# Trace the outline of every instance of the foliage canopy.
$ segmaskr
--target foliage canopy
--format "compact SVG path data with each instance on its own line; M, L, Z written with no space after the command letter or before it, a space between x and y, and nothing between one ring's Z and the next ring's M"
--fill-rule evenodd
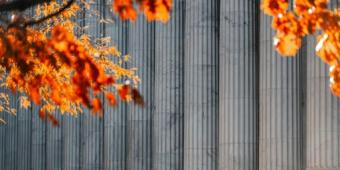
M274 38L274 45L280 55L287 56L294 56L301 47L302 38L308 35L313 35L317 34L317 38L318 42L315 48L317 56L330 66L330 88L334 95L340 96L340 61L339 63L340 55L340 9L338 8L333 10L328 8L329 0L294 0L292 10L289 9L289 0L263 0L261 7L264 13L273 17L272 26L276 31L276 35Z
M39 116L43 119L49 120L53 125L58 126L58 121L52 114L58 109L62 114L66 113L75 116L82 111L81 105L91 109L93 114L101 116L102 103L100 95L103 94L112 106L117 105L117 99L124 101L133 101L137 104L143 106L144 102L142 97L136 88L140 79L135 74L136 68L125 68L121 65L131 57L122 54L115 47L110 45L110 37L95 38L86 33L84 25L74 22L77 15L83 10L93 11L94 16L101 17L99 12L90 7L96 2L83 0L78 1L72 0L15 0L11 1L0 2L1 21L0 30L0 79L3 89L7 88L20 95L20 103L23 108L31 107L31 101L40 106ZM112 0L112 9L119 15L122 20L137 20L137 10L133 7L137 5L149 21L158 20L165 22L169 19L169 14L172 7L172 0ZM11 108L8 94L3 91L0 95L0 111L16 114L16 110ZM24 14L30 9L34 9L35 13L31 18ZM81 30L82 34L76 37L76 30ZM6 122L0 118L0 123ZM109 19L103 22L110 22Z

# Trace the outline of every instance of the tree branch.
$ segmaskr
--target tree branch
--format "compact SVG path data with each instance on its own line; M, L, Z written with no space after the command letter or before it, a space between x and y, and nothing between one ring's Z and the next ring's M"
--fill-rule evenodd
M47 3L53 1L51 0L13 0L15 1L8 2L4 2L0 3L0 12L5 12L12 11L16 10L23 11L33 6L47 2Z
M43 22L58 15L70 7L75 1L76 0L69 0L64 6L57 11L46 16L42 18L36 20L32 20L24 23L25 28L27 26L29 26L42 23Z

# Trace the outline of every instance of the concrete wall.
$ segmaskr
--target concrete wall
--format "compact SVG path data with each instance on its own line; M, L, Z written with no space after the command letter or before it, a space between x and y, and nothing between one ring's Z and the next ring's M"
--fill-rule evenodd
M259 169L264 170L301 170L303 165L303 118L302 97L303 83L302 64L304 58L303 53L300 52L297 56L289 58L280 57L275 50L274 52L272 37L276 34L271 27L271 18L261 13L260 36L260 81L259 98L260 96L259 113L260 126L259 131Z
M113 42L125 54L130 54L134 57L126 66L139 67L138 74L142 80L139 88L146 101L146 107L142 109L131 104L121 104L115 108L105 105L103 118L97 118L90 115L88 111L76 118L65 116L57 116L61 122L60 128L54 128L39 119L37 105L25 110L19 108L16 95L11 96L12 105L18 109L18 116L14 117L4 113L0 113L9 123L0 127L0 170L29 169L39 170L52 169L76 170L80 169L131 170L340 170L339 150L340 146L339 129L340 125L339 106L339 99L329 94L327 68L314 54L315 39L311 38L304 40L303 48L296 57L288 59L280 57L273 49L272 40L274 33L270 27L270 18L259 13L259 0L174 0L174 8L171 19L168 24L148 23L141 15L135 23L122 22L110 12L110 0L101 0L94 6L104 17L114 19L114 24L99 23L97 19L86 12L78 16L80 25L92 25L87 31L94 37L111 36Z

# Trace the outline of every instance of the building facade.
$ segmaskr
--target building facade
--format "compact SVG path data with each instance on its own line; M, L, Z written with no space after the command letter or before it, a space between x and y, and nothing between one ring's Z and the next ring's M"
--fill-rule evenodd
M302 48L294 58L282 58L274 51L272 38L275 33L271 28L271 19L259 11L259 0L173 0L174 6L169 23L148 23L142 16L134 23L122 22L110 13L111 3L104 0L97 0L97 8L103 16L115 19L114 24L104 24L86 12L80 16L80 24L92 26L87 30L95 37L109 36L122 52L134 56L128 66L138 67L138 74L142 80L139 88L146 102L146 108L140 108L131 104L121 104L117 107L105 106L103 119L91 116L88 111L76 118L58 115L61 124L59 128L54 128L39 119L37 106L33 106L27 110L20 110L16 94L11 96L11 100L18 109L18 113L16 117L4 113L0 113L9 123L0 127L0 170L20 170L24 169L41 170L169 170L340 170L340 99L332 95L329 89L328 67L316 56L314 48L316 43L313 36L304 40Z

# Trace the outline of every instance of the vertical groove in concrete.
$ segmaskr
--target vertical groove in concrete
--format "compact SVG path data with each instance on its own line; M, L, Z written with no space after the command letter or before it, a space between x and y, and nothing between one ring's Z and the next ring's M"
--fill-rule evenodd
M75 170L80 169L80 158L79 154L80 142L80 117L72 117L68 115L64 115L63 118L63 123L61 124L62 128L62 139L63 137L62 148L63 152L62 153L62 169L65 170Z
M216 145L218 142L218 120L217 122L218 114L218 49L219 45L218 41L219 25L219 0L186 0L185 30L185 63L184 68L185 72L184 89L184 165L184 170L213 170L217 169L217 163L218 157Z
M303 115L301 103L301 90L300 86L302 77L300 77L301 68L299 67L302 59L299 55L293 58L285 58L281 57L274 51L272 39L274 35L274 32L271 27L271 18L261 13L260 46L260 124L260 155L259 170L301 170L303 161L302 144L302 137L303 129L301 125L303 122Z
M47 157L46 150L46 122L42 121L39 117L38 113L39 109L38 106L33 105L32 110L32 156L31 154L32 168L30 169L41 170L45 170L46 168L46 161ZM22 113L17 113L20 114Z
M17 111L17 113L19 113L16 118L17 120L17 129L18 127L17 136L17 146L18 153L16 158L17 160L17 169L24 170L32 169L31 168L32 162L31 158L32 150L32 114L38 114L36 113L32 113L32 107L33 103L31 103L31 106L26 109L21 107L20 102L17 94L15 102ZM25 11L25 15L30 16L34 16L35 12L33 9L28 9L30 10ZM9 93L7 94L11 95L13 94ZM1 165L0 168L1 170Z
M309 37L307 42L308 46L307 57L307 91L306 96L307 100L306 105L307 128L306 126L307 133L306 142L307 140L306 154L307 158L306 165L306 170L340 170L340 139L339 135L340 125L340 99L332 94L329 87L329 67L316 56L315 51L316 42L315 37Z
M80 136L81 140L80 142L81 146L80 151L80 158L81 156L80 162L82 170L99 170L103 169L103 132L104 134L103 126L104 121L101 117L93 115L92 111L88 110L89 109L84 109L84 114L81 115L81 132ZM100 26L101 26L100 21L101 18L93 13L86 12L86 19L85 23L89 26L88 30L88 34L91 35L91 40L98 43L100 38L103 33ZM102 1L97 1L92 5L93 9L98 11ZM102 96L96 96L100 98Z
M62 159L63 154L62 143L63 138L62 137L62 132L63 126L59 127L54 127L50 124L52 123L47 122L46 141L47 151L46 165L47 163L47 169L61 169L62 167L62 163L63 157ZM54 112L56 113L51 113L58 119L59 123L62 123L63 116L60 115L60 112Z
M126 103L119 103L117 107L111 107L107 101L105 101L104 106L105 113L104 118L104 170L125 170L126 159L126 155L125 148L128 142L125 140L126 132ZM106 5L106 10L107 18L114 18L114 23L106 24L105 33L106 31L106 36L111 37L112 44L124 55L125 53L126 55L128 38L127 36L129 22L122 22L118 17L113 15L109 9L111 9L111 5L108 1ZM118 62L117 58L113 56L112 60Z
M30 169L31 165L31 149L32 143L31 139L32 129L32 111L31 107L30 107L26 109L22 109L18 103L17 109L18 113L17 118L18 123L17 125L18 130L17 135L18 141L17 146L18 154L16 159L21 161L16 162L18 166L17 168L21 170Z
M158 23L156 24L155 45L155 100L155 112L153 118L153 170L182 170L183 166L183 125L184 87L183 63L184 51L184 6L184 0L175 0L173 2L174 8L171 14L171 18L168 24Z
M138 69L137 73L141 79L141 82L138 87L146 102L144 109L138 106L134 106L133 103L128 105L127 116L127 148L127 170L152 170L152 152L153 144L152 127L153 129L152 120L152 116L155 108L154 101L154 80L155 68L154 61L155 63L154 48L154 24L146 21L144 16L139 16L137 21L129 25L129 37L128 41L129 48L128 52L132 57L131 63L128 67L137 67Z
M6 144L5 151L5 168L3 169L17 169L17 162L18 150L17 146L18 142L18 120L16 116L14 116L11 114L5 113L8 114L7 117L6 121L8 122L6 126L6 130L5 143ZM17 97L17 95L10 92L10 90L6 90L9 95L10 99L11 107L16 108L17 108L17 103L18 103L16 99Z
M0 123L0 169L4 169L5 161L5 149L6 145L5 141L6 135L6 124L4 124ZM0 112L0 118L4 120L7 118L7 113L3 112ZM1 87L0 92L4 92L4 89L2 88Z
M63 116L62 129L63 140L62 145L63 154L62 159L62 165L63 163L62 169L65 170L76 170L80 169L81 166L80 161L80 152L81 142L80 144L81 138L80 134L81 130L81 114L76 117L71 116L69 115L65 115ZM77 18L73 21L76 23L81 27L77 28L76 35L79 36L84 33L83 27L85 27L85 7L82 5L80 5L81 9L79 10L82 10L78 13Z
M33 114L38 114L33 112L32 111L32 107L33 103L31 103L31 106L27 108L26 109L21 107L20 102L18 96L20 95L17 95L15 101L17 112L18 113L16 118L17 120L17 129L18 127L17 136L17 146L18 153L16 159L17 169L24 170L28 170L32 168L32 161L31 157L32 151L32 120ZM30 16L34 16L35 12L34 9L30 9L26 11L25 10L25 15ZM9 93L7 94L11 95L13 94ZM0 168L1 170L1 165Z
M307 43L307 86L306 98L307 98L306 106L307 128L306 126L307 134L306 139L307 143L306 152L307 157L306 162L306 170L340 170L340 139L339 135L340 127L340 98L333 95L330 90L329 85L329 67L316 56L315 49L317 43L314 37L309 37ZM339 1L330 1L330 8L334 9L340 6Z
M220 22L220 88L219 92L220 96L219 106L220 110L219 119L219 170L252 170L256 169L256 129L257 118L256 93L256 84L258 76L256 74L256 66L257 52L256 45L257 31L256 27L258 21L256 16L258 8L256 1L240 0L230 0L226 1L221 1Z

